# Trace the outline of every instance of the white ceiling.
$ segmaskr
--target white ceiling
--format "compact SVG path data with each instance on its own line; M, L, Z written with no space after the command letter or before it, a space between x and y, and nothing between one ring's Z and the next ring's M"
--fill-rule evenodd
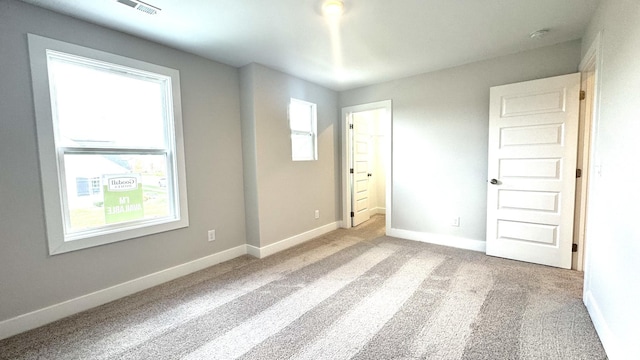
M329 23L320 15L321 0L150 0L146 2L162 9L158 15L150 16L112 0L22 0L29 3L151 40L237 67L256 62L336 90L343 90L436 70L580 38L600 0L344 0L346 9L335 32L330 31ZM529 33L546 27L552 31L544 38L535 40L529 39Z

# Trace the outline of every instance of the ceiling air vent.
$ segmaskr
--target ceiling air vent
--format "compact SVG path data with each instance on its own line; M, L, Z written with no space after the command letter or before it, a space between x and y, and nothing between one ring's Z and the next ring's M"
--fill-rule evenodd
M140 1L128 0L115 0L118 2L125 5L143 12L150 15L154 15L158 13L161 9L152 5Z

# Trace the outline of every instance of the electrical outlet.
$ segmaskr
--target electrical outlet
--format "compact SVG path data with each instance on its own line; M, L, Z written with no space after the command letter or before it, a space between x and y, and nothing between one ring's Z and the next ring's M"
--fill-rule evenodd
M315 210L315 219L319 219L320 218L320 214L319 210Z
M459 227L460 225L460 217L453 217L451 220L451 226L455 227Z
M215 230L209 230L208 233L208 241L210 242L215 240L216 239Z

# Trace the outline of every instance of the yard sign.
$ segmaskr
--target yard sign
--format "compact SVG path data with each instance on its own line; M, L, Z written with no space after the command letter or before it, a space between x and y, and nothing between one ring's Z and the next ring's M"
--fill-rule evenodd
M104 202L105 220L107 224L116 223L140 219L144 218L142 185L140 182L140 176L136 174L124 174L122 175L105 175L104 190Z

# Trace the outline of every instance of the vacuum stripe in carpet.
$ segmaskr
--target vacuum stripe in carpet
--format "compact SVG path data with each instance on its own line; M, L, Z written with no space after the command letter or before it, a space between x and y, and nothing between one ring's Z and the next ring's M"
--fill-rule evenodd
M488 293L479 315L473 326L473 330L463 354L462 359L482 359L490 357L502 359L519 359L519 335L522 324L522 317L527 304L527 294L522 288L493 289Z
M302 256L294 257L255 272L251 272L242 277L223 282L221 288L213 284L211 291L199 292L200 295L189 301L179 303L177 307L169 309L164 309L155 316L124 328L120 329L98 339L88 338L78 347L71 348L72 352L61 356L72 358L76 356L73 350L101 354L93 359L108 359L109 357L150 340L176 327L180 326L240 297L269 283L280 279L288 273L314 263L337 253L350 246L364 246L356 239L346 239L338 244L324 245ZM113 347L114 343L118 343L118 347Z
M304 287L307 283L320 278L337 267L347 263L359 256L367 249L371 248L370 244L360 243L349 247L299 269L286 274L282 278L264 285L187 322L174 327L157 336L130 349L126 353L126 358L157 358L169 356L173 358L184 356L198 347L202 346L229 331L241 323L248 320L277 303L277 302ZM304 257L304 253L299 255Z
M415 324L427 324L430 318L435 312L450 287L456 272L460 266L462 260L454 258L448 258L435 268L431 274L424 280L418 289L392 318L352 359L357 360L365 360L377 358L386 359L392 359L407 358L413 356L410 352L412 342L418 337L421 327Z
M389 257L372 268L364 274L324 301L314 308L304 314L285 328L256 346L239 358L243 360L260 359L287 359L307 345L321 334L320 330L328 327L339 319L354 306L362 301L377 289L392 275L400 269L412 255L415 255L415 251L400 248Z
M411 352L414 358L427 359L460 359L465 348L468 339L471 333L471 325L477 316L484 302L487 293L494 283L490 270L481 264L475 264L463 262L456 273L451 285L437 308L433 309L434 313L427 323L422 324L421 330L411 346ZM487 359L501 359L497 357L490 357Z
M391 251L378 248L373 248L357 258L331 272L325 276L307 285L283 300L275 304L270 308L216 339L199 348L184 359L189 360L206 358L211 359L232 359L240 356L270 336L276 333L305 313L361 275L369 269L390 255Z
M337 322L324 331L322 337L317 338L315 342L311 344L293 358L303 360L329 359L336 360L351 358L389 320L429 274L434 267L443 259L428 258L411 258L390 278L383 283L373 294L360 303Z

